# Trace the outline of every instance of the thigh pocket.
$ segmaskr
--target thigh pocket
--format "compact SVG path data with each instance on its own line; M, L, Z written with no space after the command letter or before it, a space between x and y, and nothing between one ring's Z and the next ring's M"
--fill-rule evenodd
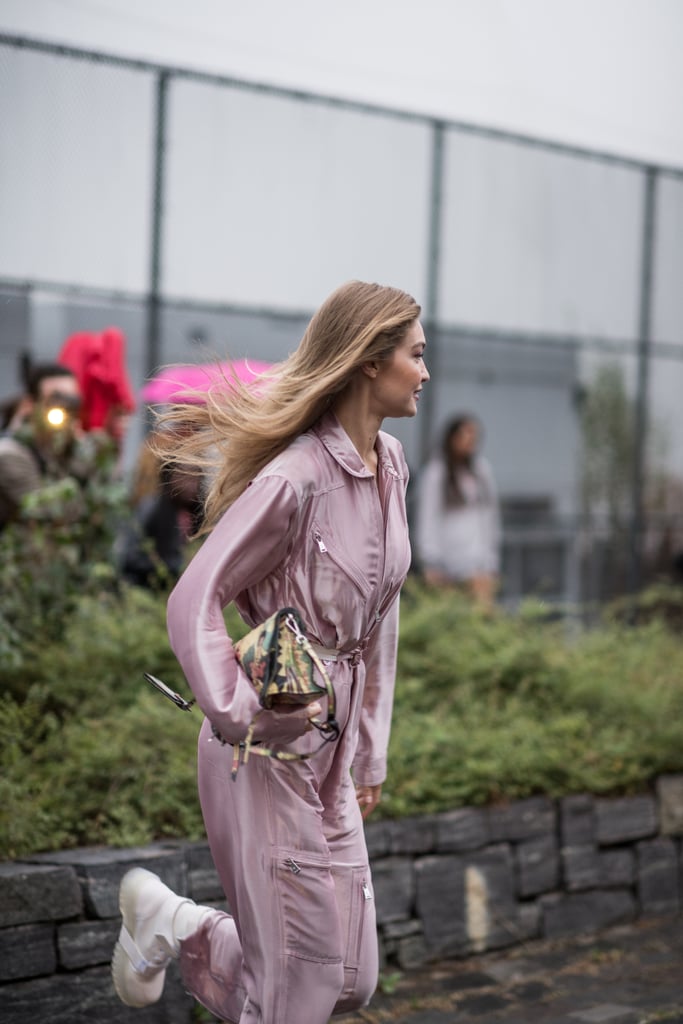
M281 933L286 954L325 963L332 962L341 962L343 947L340 932L335 887L327 857L306 851L292 850L280 847L276 849L273 865L275 887L277 894Z
M336 885L343 940L343 950L345 973L345 989L343 996L351 993L355 987L357 972L362 965L361 960L369 954L365 944L369 941L376 943L376 921L374 897L369 869L365 866L352 868L339 866L332 869Z

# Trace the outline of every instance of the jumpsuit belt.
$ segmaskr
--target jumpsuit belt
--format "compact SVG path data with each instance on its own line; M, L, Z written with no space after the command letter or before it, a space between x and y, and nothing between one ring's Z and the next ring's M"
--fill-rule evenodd
M362 659L363 653L367 645L367 641L362 641L357 647L349 651L327 648L311 642L311 647L316 656L323 662L333 662L348 661L354 667L358 665Z

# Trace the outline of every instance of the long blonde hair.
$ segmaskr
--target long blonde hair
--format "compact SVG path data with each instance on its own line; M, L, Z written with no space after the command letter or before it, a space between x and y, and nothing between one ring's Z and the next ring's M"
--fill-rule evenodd
M314 314L296 351L254 385L244 385L228 376L210 389L203 404L176 406L161 417L162 423L194 428L183 436L173 450L160 453L165 460L195 467L197 472L204 472L209 483L205 503L205 516L200 532L208 532L227 508L237 499L258 471L319 419L348 385L353 375L364 363L388 358L420 315L420 307L412 297L399 289L352 280L335 290Z

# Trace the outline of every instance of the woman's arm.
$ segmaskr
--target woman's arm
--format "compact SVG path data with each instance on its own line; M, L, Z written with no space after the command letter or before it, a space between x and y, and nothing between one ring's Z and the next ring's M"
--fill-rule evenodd
M357 788L379 787L386 777L387 755L393 706L398 639L399 601L398 596L372 634L364 656L365 670L365 685L359 729L359 738L353 764L353 775Z
M418 479L416 536L418 560L421 567L425 572L443 570L442 530L442 504L443 472L438 462L432 461L426 465Z
M169 597L167 619L170 642L200 708L223 737L232 743L242 740L259 706L257 693L236 660L234 649L225 627L223 609L243 591L269 575L285 557L295 525L297 506L296 494L290 483L282 477L269 476L253 482L223 516L191 561Z
M485 520L486 535L489 549L486 570L494 575L498 575L500 571L502 533L500 504L496 482L491 468L487 460L481 458L478 470L480 477L484 481L487 492L487 502L482 506Z

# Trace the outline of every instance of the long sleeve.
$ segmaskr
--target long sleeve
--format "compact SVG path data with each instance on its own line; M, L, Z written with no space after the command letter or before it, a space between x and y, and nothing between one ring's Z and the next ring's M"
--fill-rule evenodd
M489 464L485 459L481 459L479 465L479 475L485 481L487 492L487 501L483 508L483 513L485 517L485 532L488 548L485 569L496 576L500 570L502 532L500 506L496 482L493 473Z
M253 482L223 516L183 573L168 601L167 618L170 642L200 708L228 742L241 741L259 707L257 694L236 660L233 646L225 627L223 609L242 592L265 578L282 562L289 546L296 517L297 502L294 490L283 477L271 476Z
M358 785L380 785L386 777L387 767L387 757L394 697L398 639L399 601L398 595L372 634L364 656L365 668L365 685L359 731L359 738L353 765L354 780Z
M433 461L425 466L418 480L417 513L417 545L419 562L423 568L443 568L443 526L441 508L443 473L440 463Z

